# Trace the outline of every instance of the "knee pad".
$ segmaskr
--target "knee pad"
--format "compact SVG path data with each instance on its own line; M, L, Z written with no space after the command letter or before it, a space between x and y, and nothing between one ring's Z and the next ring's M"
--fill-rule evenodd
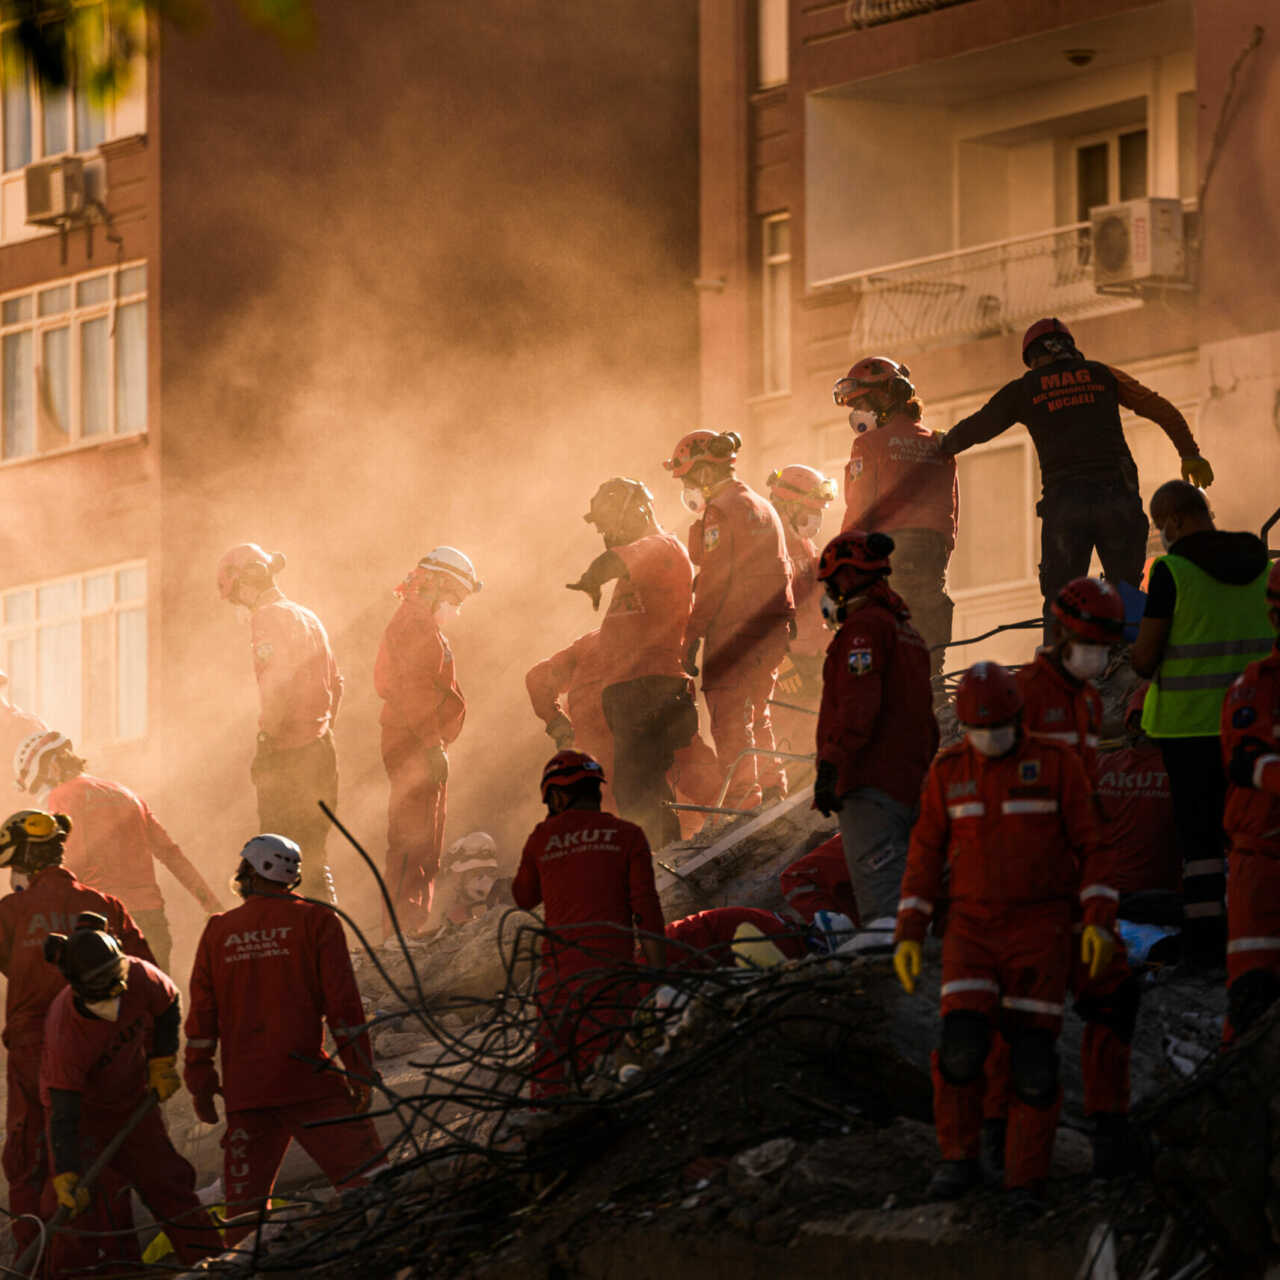
M1016 1096L1027 1105L1043 1109L1052 1105L1057 1096L1058 1084L1058 1059L1053 1032L1040 1028L1022 1028L1012 1030L1010 1037L1011 1058L1010 1065L1011 1086Z
M1236 1035L1242 1035L1267 1012L1271 1005L1280 999L1280 976L1270 970L1258 969L1249 971L1231 983L1228 989L1228 1016Z
M1084 1021L1108 1028L1124 1043L1131 1043L1135 1029L1140 997L1140 990L1135 976L1130 974L1111 992L1081 996L1075 1002L1076 1011Z
M970 1010L960 1010L944 1014L938 1056L938 1068L943 1079L949 1084L958 1086L971 1083L981 1075L990 1044L991 1024L987 1016Z

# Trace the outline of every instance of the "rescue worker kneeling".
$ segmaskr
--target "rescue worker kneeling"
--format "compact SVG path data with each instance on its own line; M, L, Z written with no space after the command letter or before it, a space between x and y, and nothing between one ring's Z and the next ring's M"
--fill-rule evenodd
M935 1121L943 1162L930 1184L932 1197L955 1198L981 1181L979 1154L983 1116L984 1066L995 1025L1011 1045L1012 1091L1005 1163L1005 1186L1034 1208L1037 1187L1048 1174L1060 1100L1056 1051L1071 960L1073 908L1078 897L1084 919L1081 956L1093 975L1104 970L1111 956L1114 898L1090 890L1100 856L1095 811L1088 781L1076 754L1064 745L1024 735L1021 725L1022 698L1013 676L997 663L979 662L964 674L955 705L966 739L938 754L925 780L920 816L913 829L898 914L894 967L906 991L913 993L921 964L921 945L948 872L949 913L943 945L941 1041L933 1059Z

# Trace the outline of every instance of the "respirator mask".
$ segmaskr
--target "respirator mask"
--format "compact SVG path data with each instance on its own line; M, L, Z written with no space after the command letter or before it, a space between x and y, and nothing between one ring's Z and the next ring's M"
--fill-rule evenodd
M1109 645L1085 644L1072 641L1063 658L1063 665L1066 671L1076 679L1082 682L1098 678L1106 670L1110 655Z
M706 498L701 488L685 487L681 491L681 503L692 515L699 516L706 510Z
M856 408L851 410L848 416L849 425L855 434L861 434L878 427L878 415L873 410Z
M966 730L966 735L973 748L984 756L990 758L1003 756L1012 748L1016 740L1017 732L1016 725L1010 724L989 728L970 728Z
M794 528L800 538L812 540L816 538L821 528L822 520L822 513L807 512L797 517L794 523Z

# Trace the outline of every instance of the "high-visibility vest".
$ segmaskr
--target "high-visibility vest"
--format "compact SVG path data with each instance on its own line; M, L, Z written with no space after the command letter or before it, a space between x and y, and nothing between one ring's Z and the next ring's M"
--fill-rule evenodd
M1175 607L1162 657L1143 704L1142 729L1154 739L1218 735L1221 709L1227 688L1251 661L1268 655L1276 641L1269 622L1266 592L1269 564L1249 584L1224 584L1183 556L1168 554L1156 561L1166 565L1174 580L1176 591Z

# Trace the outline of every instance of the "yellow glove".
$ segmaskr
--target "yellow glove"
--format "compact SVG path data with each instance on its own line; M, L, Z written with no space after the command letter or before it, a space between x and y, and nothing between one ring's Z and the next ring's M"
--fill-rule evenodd
M64 1172L54 1176L52 1181L58 1203L69 1210L72 1217L82 1213L90 1204L90 1192L85 1188L79 1186L80 1176L77 1172Z
M1115 949L1114 940L1109 932L1097 926L1089 925L1084 928L1081 943L1081 957L1083 964L1088 967L1088 974L1091 979L1095 979L1107 969Z
M1211 466L1207 459L1199 456L1181 458L1181 472L1183 480L1200 488L1207 488L1213 483L1214 474Z
M176 1066L176 1056L159 1056L148 1059L148 1087L156 1093L159 1102L164 1102L180 1088L181 1082Z
M789 695L796 695L800 693L803 687L803 677L789 655L784 655L778 670L777 681L778 690Z
M921 967L922 948L920 942L903 940L896 945L893 958L894 969L902 986L908 995L913 995Z

